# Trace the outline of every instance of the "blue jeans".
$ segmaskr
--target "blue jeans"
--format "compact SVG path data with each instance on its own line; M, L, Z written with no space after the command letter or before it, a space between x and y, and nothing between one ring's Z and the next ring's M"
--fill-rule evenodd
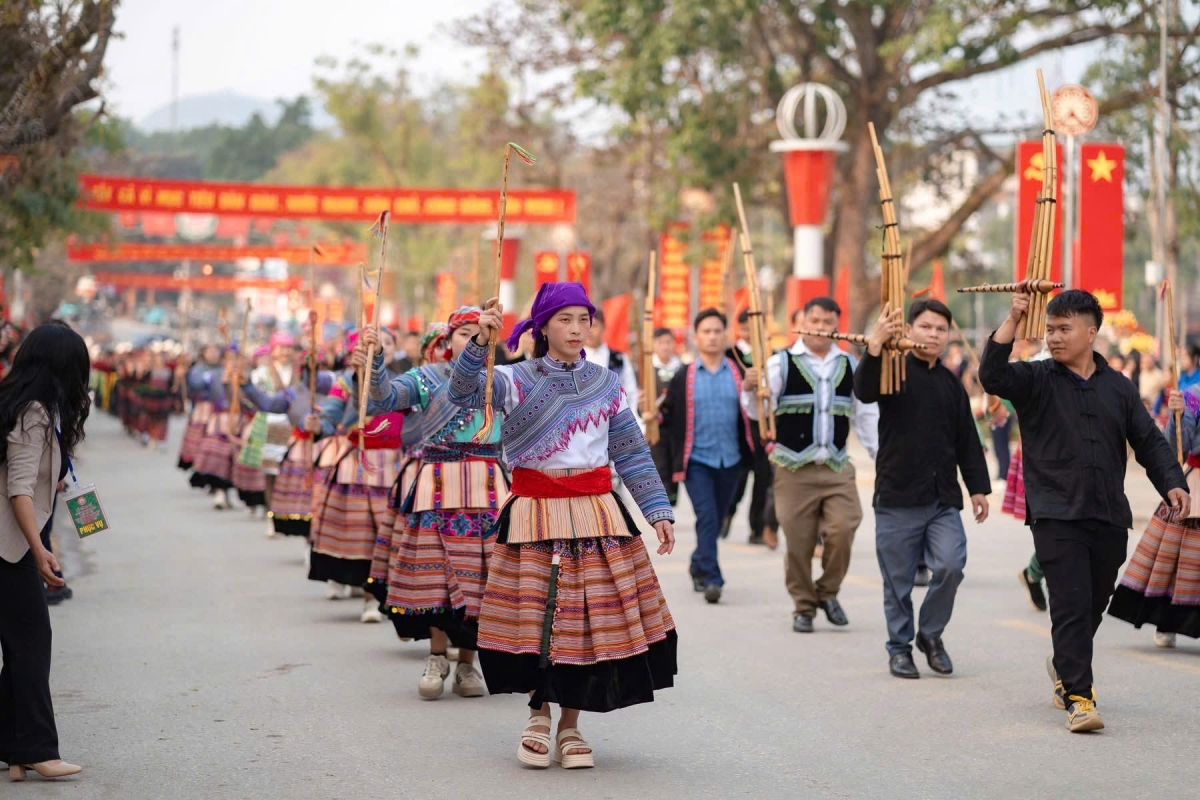
M738 466L715 468L693 461L688 464L685 485L696 515L696 528L697 546L691 557L690 570L691 577L703 579L706 585L724 586L718 560L718 541L722 524L732 503L739 476Z
M923 560L931 572L931 580L920 610L920 633L929 638L940 638L951 617L955 597L962 580L967 557L966 536L959 509L939 503L900 508L876 508L876 551L884 586L884 606L889 638L887 644L888 655L909 654L914 636L914 617L911 596L917 563Z

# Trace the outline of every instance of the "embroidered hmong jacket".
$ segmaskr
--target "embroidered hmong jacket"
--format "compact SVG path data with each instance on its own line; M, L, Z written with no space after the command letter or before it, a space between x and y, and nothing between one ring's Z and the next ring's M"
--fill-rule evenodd
M244 382L241 390L243 398L261 412L272 414L287 414L291 423L297 427L301 427L310 406L308 395L310 390L306 380L275 392L264 391L249 381ZM316 391L319 398L332 390L336 377L334 373L326 371L317 371Z
M686 367L676 371L668 386L665 399L661 407L661 422L664 434L671 442L673 478L677 483L685 480L695 438L694 390L699 361L694 361ZM751 463L754 451L754 443L750 421L744 409L739 406L736 434L743 465ZM742 393L743 375L733 358L726 357L735 385L738 396Z
M383 391L382 399L370 398L367 412L375 414L397 411L409 411L404 430L405 445L419 446L423 460L449 461L470 458L495 458L499 455L500 427L495 426L484 442L475 442L484 423L483 409L465 408L452 402L449 396L450 364L440 363L414 368L390 380L376 368L372 380L375 392Z
M607 466L610 460L648 522L674 521L673 513L648 448L616 375L602 366L581 360L567 366L544 356L512 366L496 366L494 378L493 407L503 413L502 442L510 466L537 470L590 469ZM472 340L454 364L450 379L449 397L453 403L468 408L482 408L484 397L486 348Z

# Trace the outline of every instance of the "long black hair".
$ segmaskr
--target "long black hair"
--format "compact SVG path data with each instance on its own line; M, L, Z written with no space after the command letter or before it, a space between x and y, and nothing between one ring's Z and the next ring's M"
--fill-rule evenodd
M0 382L0 460L7 458L7 438L31 402L39 402L61 430L61 445L64 458L72 457L75 447L84 439L84 426L90 410L89 383L90 359L86 344L80 335L61 321L51 321L37 327L24 337L9 371Z

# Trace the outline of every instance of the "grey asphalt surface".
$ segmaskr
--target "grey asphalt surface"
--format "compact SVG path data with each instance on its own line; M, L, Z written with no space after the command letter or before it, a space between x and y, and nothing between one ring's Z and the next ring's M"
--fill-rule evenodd
M1002 488L993 494L993 517L980 527L968 521L970 557L954 618L944 637L957 671L947 679L925 669L918 682L888 676L881 594L869 508L871 465L858 459L866 513L842 599L852 625L836 630L819 618L815 635L792 634L780 554L745 544L744 511L720 554L728 585L720 606L709 606L691 591L686 564L694 540L691 510L682 499L676 554L653 558L680 632L680 675L654 703L606 715L584 715L581 727L596 750L597 769L526 771L514 758L526 706L517 696L421 702L415 690L427 646L397 641L390 625L360 624L361 601L325 601L322 586L306 581L297 540L264 538L265 523L238 511L216 512L174 466L180 421L165 452L149 453L125 436L111 418L97 414L77 466L82 481L96 483L113 528L79 543L60 518L57 531L76 598L51 611L56 636L52 681L63 756L87 767L75 780L1 785L3 798L322 798L850 798L1196 797L1200 792L1195 754L1200 725L1194 702L1200 677L1200 644L1184 639L1176 651L1156 650L1150 634L1109 618L1098 634L1096 664L1100 706L1109 728L1090 736L1068 734L1042 665L1050 647L1048 618L1032 609L1016 578L1032 550L1028 532L998 510ZM1130 476L1140 517L1153 512L1153 498L1136 469Z

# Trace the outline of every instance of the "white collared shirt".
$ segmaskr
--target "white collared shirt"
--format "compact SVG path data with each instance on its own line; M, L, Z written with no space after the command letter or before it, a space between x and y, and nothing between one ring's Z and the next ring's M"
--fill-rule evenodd
M623 366L618 376L620 383L626 394L629 407L636 409L640 408L639 404L640 392L637 376L632 364L630 356L626 353L623 357ZM607 345L602 343L598 348L584 347L585 359L590 362L602 367L608 370L611 352Z
M819 447L813 463L824 463L833 444L833 421L831 411L835 390L832 381L837 359L842 356L848 356L852 370L857 367L857 360L833 346L824 356L819 356L808 349L801 338L787 351L777 353L768 359L767 376L773 408L782 395L787 372L787 361L792 354L800 356L819 383L814 388L814 410L815 420L814 441ZM861 403L855 395L852 402L851 427L872 459L876 458L878 447L878 431L879 409L876 403ZM754 387L746 383L740 400L750 419L758 419L758 404L754 398Z

